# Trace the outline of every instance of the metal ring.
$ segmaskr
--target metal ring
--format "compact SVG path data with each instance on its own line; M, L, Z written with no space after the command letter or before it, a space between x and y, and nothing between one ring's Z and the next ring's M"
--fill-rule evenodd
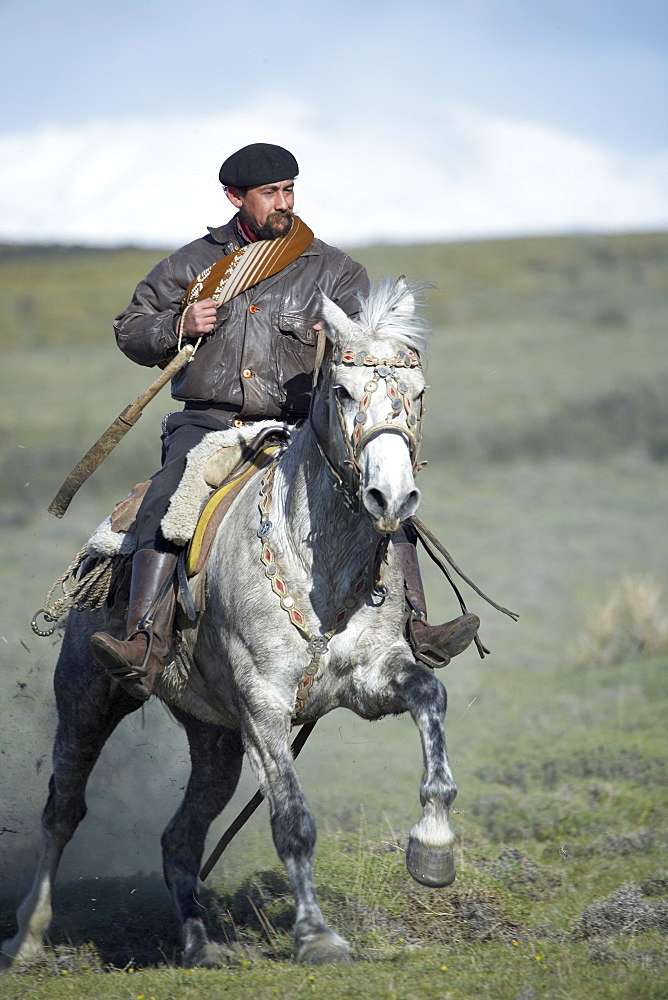
M49 637L55 632L58 624L58 619L53 617L43 608L36 611L31 622L31 627L34 633L40 637ZM46 622L51 622L55 623L50 630L41 630L37 625L37 619L41 614Z

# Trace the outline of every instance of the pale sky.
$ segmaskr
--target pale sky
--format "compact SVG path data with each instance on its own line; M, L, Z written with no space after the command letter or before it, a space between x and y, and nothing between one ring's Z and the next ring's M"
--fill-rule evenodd
M334 0L249 0L233 5L205 0L189 5L171 0L0 0L0 89L0 239L176 246L232 215L216 177L221 162L233 150L253 140L288 145L301 165L296 208L319 236L331 243L401 242L519 234L666 228L668 224L668 2L657 0Z

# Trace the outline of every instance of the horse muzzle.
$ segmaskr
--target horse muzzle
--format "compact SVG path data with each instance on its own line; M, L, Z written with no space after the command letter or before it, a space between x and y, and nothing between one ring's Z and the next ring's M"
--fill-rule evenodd
M418 509L421 497L420 491L414 486L393 497L377 485L372 485L363 490L362 497L363 504L377 531L383 534L392 534L399 530L401 523L414 514Z

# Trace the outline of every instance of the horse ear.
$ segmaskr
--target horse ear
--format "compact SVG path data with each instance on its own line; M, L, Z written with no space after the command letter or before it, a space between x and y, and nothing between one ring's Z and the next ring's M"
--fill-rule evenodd
M401 275L395 283L394 290L397 296L397 301L395 306L393 307L392 312L405 319L412 317L415 313L415 299L413 294L410 290L405 276Z
M330 340L337 340L341 341L345 339L346 335L357 329L356 325L340 307L335 303L320 289L322 317L328 329L327 332Z

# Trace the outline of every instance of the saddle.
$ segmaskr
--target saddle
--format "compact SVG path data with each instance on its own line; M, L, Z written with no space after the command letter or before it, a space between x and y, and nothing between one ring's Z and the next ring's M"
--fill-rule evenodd
M270 465L287 446L290 435L288 425L265 422L259 425L211 432L189 454L185 472L161 524L164 536L182 547L182 553L176 567L182 606L188 619L193 622L204 606L204 586L199 586L213 540L232 503L254 476ZM86 601L91 567L105 566L106 596L107 605L119 610L119 618L124 618L131 560L135 550L134 534L138 512L151 481L135 485L128 496L117 504L104 522L98 527L66 574L68 589L72 589L72 580L77 580L75 587ZM79 593L69 604L80 607ZM95 601L95 607L101 603L103 586ZM47 621L55 621L48 613L56 609L47 606Z
M185 569L189 578L198 575L204 567L212 541L227 511L252 476L269 465L286 446L289 440L289 430L286 424L267 423L254 428L252 438L246 433L240 441L237 430L212 432L189 454L186 471L161 524L164 536L186 550ZM135 485L128 496L117 504L109 517L93 534L88 544L89 554L99 557L133 554L134 548L133 536L139 509L151 481Z
M198 575L206 564L211 545L223 519L233 502L253 475L268 466L275 458L280 449L279 444L260 446L253 457L239 474L228 478L213 492L201 511L193 536L188 546L185 561L185 568L188 578Z

